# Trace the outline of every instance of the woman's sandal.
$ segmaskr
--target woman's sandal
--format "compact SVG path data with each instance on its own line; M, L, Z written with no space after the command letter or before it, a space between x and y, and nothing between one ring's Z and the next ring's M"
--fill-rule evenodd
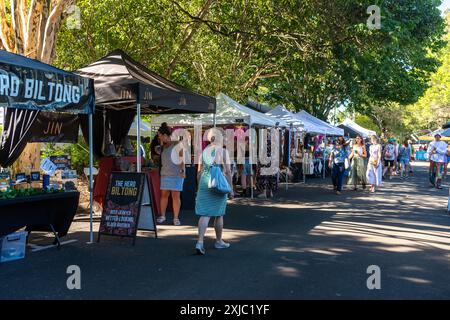
M165 216L161 216L157 218L157 223L160 224L164 223L166 221L166 217Z

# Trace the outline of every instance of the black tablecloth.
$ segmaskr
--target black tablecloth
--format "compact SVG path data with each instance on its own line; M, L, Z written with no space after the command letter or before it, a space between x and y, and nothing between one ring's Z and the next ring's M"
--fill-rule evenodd
M181 194L181 210L195 210L195 201L197 186L197 170L195 166L187 166L186 169L186 178L184 181L183 190Z
M0 200L0 237L10 234L26 226L28 231L51 231L50 225L53 226L59 237L63 237L67 234L78 207L80 192L65 192L62 193L39 195L6 200Z

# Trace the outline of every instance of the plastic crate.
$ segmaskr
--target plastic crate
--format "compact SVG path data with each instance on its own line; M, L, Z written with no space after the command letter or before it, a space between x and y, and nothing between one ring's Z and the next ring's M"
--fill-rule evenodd
M28 232L24 231L18 231L20 232L13 233L2 238L0 238L0 263L22 259L25 257L26 245L26 241Z

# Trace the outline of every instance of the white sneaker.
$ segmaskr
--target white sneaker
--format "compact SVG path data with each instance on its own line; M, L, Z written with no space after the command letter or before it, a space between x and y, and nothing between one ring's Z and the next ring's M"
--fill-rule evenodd
M181 224L181 223L179 219L174 219L173 222L174 226L180 226Z
M197 242L195 247L196 251L197 254L200 255L205 255L206 253L206 252L202 243L199 243Z
M226 249L230 247L230 244L223 241L220 242L216 241L215 244L215 248L218 249Z
M166 221L166 217L165 216L161 216L157 218L157 223L160 224L164 223Z

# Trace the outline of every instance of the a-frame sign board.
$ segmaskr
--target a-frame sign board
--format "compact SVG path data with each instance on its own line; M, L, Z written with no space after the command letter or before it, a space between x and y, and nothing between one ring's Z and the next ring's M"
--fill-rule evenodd
M108 235L133 238L133 246L135 243L137 230L141 229L155 232L155 237L157 237L157 233L154 213L152 207L152 199L149 190L147 177L145 173L119 172L112 172L110 177L98 235L99 242L101 235Z

